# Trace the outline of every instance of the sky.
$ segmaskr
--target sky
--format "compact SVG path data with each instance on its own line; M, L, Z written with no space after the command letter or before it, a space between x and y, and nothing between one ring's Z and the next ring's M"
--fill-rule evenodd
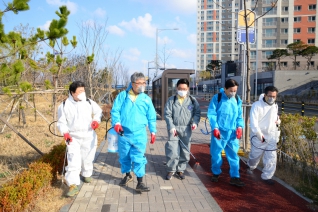
M195 67L196 53L196 0L124 0L120 1L116 0L30 0L29 4L30 10L14 14L12 12L6 13L3 19L6 34L15 27L21 24L36 28L48 29L51 20L60 18L55 13L61 5L66 5L71 12L66 28L70 31L66 36L71 39L73 35L78 37L80 24L94 23L104 26L108 33L105 43L103 48L110 52L122 51L121 60L131 74L137 71L142 72L147 76L148 66L152 68L156 65L150 61L155 61L156 49L156 31L158 28L158 54L163 56L162 52L171 53L166 62L166 67L179 69L184 68L191 69ZM74 52L80 53L82 48L78 45ZM0 8L2 11L5 7L3 2ZM156 70L150 69L150 76ZM173 29L178 27L178 30L161 30L164 29Z

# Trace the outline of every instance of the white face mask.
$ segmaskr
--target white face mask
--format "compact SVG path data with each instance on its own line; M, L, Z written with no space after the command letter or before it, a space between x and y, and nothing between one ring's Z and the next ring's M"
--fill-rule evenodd
M235 96L236 94L236 92L229 92L228 96L227 94L228 98L231 98Z
M85 92L83 92L76 97L81 101L85 101L86 100L86 96Z
M145 86L139 86L137 89L138 93L143 93L145 90Z
M187 95L188 91L183 91L179 90L181 91L178 90L177 92L179 96L184 97Z
M274 104L275 100L276 99L272 97L268 97L266 101L269 105L270 105Z

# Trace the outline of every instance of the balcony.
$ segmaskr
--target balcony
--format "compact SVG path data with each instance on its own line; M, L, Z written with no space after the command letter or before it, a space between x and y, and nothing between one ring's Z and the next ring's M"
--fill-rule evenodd
M274 22L265 22L261 24L264 26L276 26L277 25L277 21L272 21Z
M262 48L270 48L277 47L277 44L275 43L269 43L267 44L262 44Z
M276 37L277 35L277 33L263 33L262 36L265 37Z

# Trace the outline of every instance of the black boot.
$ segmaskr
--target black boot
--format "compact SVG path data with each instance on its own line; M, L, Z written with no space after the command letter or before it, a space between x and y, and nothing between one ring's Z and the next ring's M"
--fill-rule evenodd
M133 178L130 173L131 172L127 173L126 174L126 175L121 181L119 184L120 186L124 186L128 185L129 182L133 181Z
M141 177L137 177L138 185L137 183L136 191L141 192L148 192L150 191L149 187L146 187L144 183L142 181L143 178Z

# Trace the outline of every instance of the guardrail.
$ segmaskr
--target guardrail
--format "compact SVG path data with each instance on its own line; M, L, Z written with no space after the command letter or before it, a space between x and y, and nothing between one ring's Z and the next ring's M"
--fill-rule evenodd
M303 116L318 116L318 105L316 104L311 104L307 103L307 105L304 101L300 102L287 102L283 100L281 102L277 102L279 106L280 110L280 112L290 113L294 114L299 113Z

